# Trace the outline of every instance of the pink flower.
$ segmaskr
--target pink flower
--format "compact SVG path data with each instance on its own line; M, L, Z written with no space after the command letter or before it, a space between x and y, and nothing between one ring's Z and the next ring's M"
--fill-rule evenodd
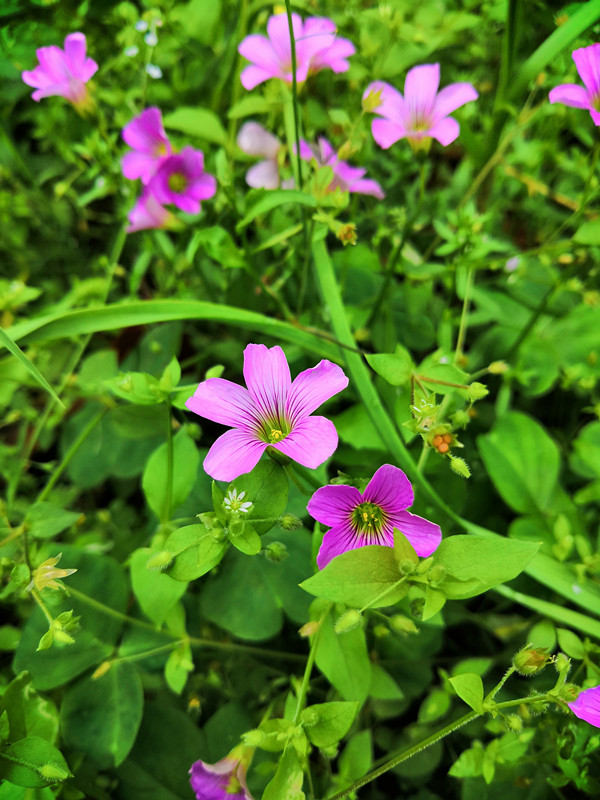
M187 145L179 154L172 154L161 159L154 174L149 181L147 189L159 203L173 204L185 212L196 215L200 210L200 201L212 197L216 192L216 179L211 175L204 172L204 158L202 152Z
M292 19L296 53L296 81L301 82L306 80L309 74L328 68L337 73L349 70L349 65L346 59L355 52L354 46L349 40L336 38L336 25L331 19L317 17L310 17L303 23L299 15L294 13ZM270 17L267 26L268 38L259 34L248 35L241 43L238 49L241 55L252 63L241 72L241 81L245 89L250 90L268 79L277 78L292 84L292 67L291 44L287 13Z
M593 44L587 47L577 49L572 52L572 56L585 88L577 84L562 84L552 89L549 94L550 103L560 103L572 107L588 110L595 125L600 125L600 44Z
M235 753L241 749L237 747L226 757L214 764L209 764L201 760L195 761L190 770L190 782L192 789L196 794L197 800L253 800L246 784L246 776L247 764Z
M410 542L419 556L429 556L440 544L442 535L439 526L405 510L413 504L414 498L411 484L403 471L387 463L378 469L362 494L357 488L345 485L327 485L317 490L309 502L307 508L312 517L325 525L332 526L325 535L317 557L317 564L320 570L339 554L367 545L385 545L393 547L393 528L399 529Z
M122 132L123 140L134 150L124 156L121 163L124 176L132 181L141 178L143 184L148 183L156 171L162 158L171 154L172 148L164 129L160 110L154 106L145 110L126 125Z
M310 415L325 401L348 386L348 379L340 367L326 360L298 375L292 383L286 356L278 345L269 349L263 344L249 344L244 351L244 373L247 389L224 379L211 378L199 384L193 396L186 401L187 408L198 415L233 428L217 439L204 460L204 470L216 480L230 481L254 468L268 446L309 468L316 468L334 453L339 439L333 423L324 417Z
M377 81L370 84L363 95L363 104L371 93L381 92L379 103L374 109L371 104L370 109L383 118L372 121L372 133L377 144L386 149L401 138L418 141L435 137L444 147L454 141L459 135L459 124L449 114L466 103L477 99L478 93L470 83L457 83L449 85L438 93L440 74L440 64L427 64L415 67L408 71L405 81L404 96L388 83Z
M371 195L381 200L386 196L377 182L363 177L366 173L365 169L350 166L347 162L341 161L329 142L325 138L320 137L316 146L312 146L302 139L300 143L300 155L303 160L308 161L315 159L319 167L329 166L333 169L334 177L328 188L331 192L337 188L345 191Z
M60 95L80 109L89 107L90 101L86 84L98 69L97 63L90 58L86 58L86 39L83 33L78 32L67 35L64 42L64 50L56 46L50 46L37 49L36 53L39 63L32 71L23 71L22 78L26 84L36 89L31 98L36 101L49 96Z
M157 229L170 227L171 223L175 220L173 214L163 207L151 193L145 191L137 201L137 203L129 213L128 217L130 224L127 229L127 233L135 232L146 229Z
M281 147L280 141L257 122L250 121L244 124L238 133L237 142L240 149L249 155L256 156L263 156L263 160L251 167L247 172L245 177L247 184L253 188L275 189L279 187L280 181L278 161L278 154Z
M600 685L581 691L575 701L567 703L572 712L579 718L584 720L594 726L600 728Z

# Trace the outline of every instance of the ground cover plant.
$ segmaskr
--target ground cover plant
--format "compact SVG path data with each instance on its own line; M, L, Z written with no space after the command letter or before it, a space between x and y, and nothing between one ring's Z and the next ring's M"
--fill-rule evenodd
M595 796L600 788L600 530L600 325L599 252L600 0L562 6L517 0L311 1L274 5L258 0L177 0L95 3L10 0L0 7L2 123L0 130L1 303L0 584L0 800L172 800L389 798L563 798Z

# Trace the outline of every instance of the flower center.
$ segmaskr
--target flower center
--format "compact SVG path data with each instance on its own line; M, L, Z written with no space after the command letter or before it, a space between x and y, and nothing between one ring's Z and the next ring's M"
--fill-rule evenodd
M282 440L287 436L280 429L271 428L271 429L268 435L268 439L270 443L274 443L278 442Z
M367 502L364 502L355 507L352 513L351 520L354 528L358 533L368 536L377 536L381 529L385 521L385 515L382 509L378 505Z
M173 172L169 177L168 182L169 188L172 192L180 194L184 192L187 186L187 178L183 174L178 172Z

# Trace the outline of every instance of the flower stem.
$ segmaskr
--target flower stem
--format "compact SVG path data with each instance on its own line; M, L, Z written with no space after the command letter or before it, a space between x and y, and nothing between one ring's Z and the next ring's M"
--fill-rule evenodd
M454 358L454 364L458 363L462 358L468 320L468 313L471 294L474 281L475 267L471 264L468 269L459 328Z
M323 621L331 609L331 604L328 604L318 621L318 627L311 640L309 654L304 673L300 689L298 696L296 708L292 722L297 723L299 716L305 705L311 675L316 655L316 652Z
M173 486L174 459L173 448L173 430L172 421L171 404L168 399L166 403L167 409L167 466L166 489L165 504L161 521L163 525L167 524L171 517L172 508Z
M290 38L292 71L292 102L294 121L294 131L296 150L297 183L300 190L303 188L300 152L300 138L299 115L297 99L297 67L296 44L294 35L292 13L290 0L285 0L286 11Z

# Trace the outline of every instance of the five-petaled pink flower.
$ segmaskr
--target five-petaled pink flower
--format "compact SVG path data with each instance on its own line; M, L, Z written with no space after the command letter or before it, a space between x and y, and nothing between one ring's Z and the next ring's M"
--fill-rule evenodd
M216 192L216 181L214 176L204 172L204 158L202 152L188 145L179 153L166 156L161 159L154 174L149 181L147 189L156 199L159 203L173 204L185 212L196 215L200 210L200 201L212 197Z
M460 130L458 122L448 115L466 103L477 99L478 93L472 85L466 82L451 84L438 92L440 76L440 64L427 64L412 68L406 75L404 90L404 96L390 84L380 81L375 81L368 86L363 96L363 104L384 119L375 119L372 123L372 133L375 140L385 150L401 138L408 138L411 143L435 138L445 147L458 137ZM374 100L367 100L369 95L381 92L379 102L374 108Z
M300 155L302 159L309 162L314 159L320 167L328 166L332 168L334 176L328 188L331 192L337 188L353 193L359 193L373 196L381 200L386 196L377 181L363 178L366 173L365 169L353 167L344 161L340 160L336 152L328 141L320 136L316 146L312 146L302 139L300 143Z
M160 111L157 107L150 107L129 122L122 131L122 136L125 142L134 150L126 154L122 159L122 170L125 177L131 180L141 179L144 184L148 183L156 171L160 161L164 157L171 154L172 150L170 142L165 132Z
M577 49L572 52L572 56L585 88L577 84L562 84L552 89L549 94L550 103L560 103L572 107L588 110L595 125L600 125L600 44L596 43L589 46Z
M318 489L309 501L307 508L312 517L322 523L332 527L325 534L317 558L317 566L322 569L336 556L353 549L368 545L384 545L393 547L393 534L395 527L408 539L419 556L429 556L440 545L442 534L439 526L407 511L414 501L412 486L404 472L395 466L387 464L378 469L362 494L357 488L346 485L328 485Z
M600 728L600 686L596 686L580 692L576 700L567 704L573 713L579 718L584 720L594 726Z
M305 81L309 74L325 69L331 69L337 73L349 70L347 58L355 52L354 45L348 40L336 37L336 25L331 19L319 17L308 17L304 23L298 14L292 13L292 23L296 54L296 79L298 83ZM258 34L249 35L239 44L238 52L252 64L241 72L241 82L246 90L251 90L261 83L272 78L278 78L292 84L292 63L291 42L287 13L270 17L267 24L268 37Z
M289 367L283 350L278 346L269 348L261 344L249 344L244 351L244 366L243 371L247 389L222 378L210 378L199 384L194 394L184 403L188 409L202 417L233 428L218 438L209 450L203 465L206 472L216 480L230 481L254 468L267 447L272 447L305 467L316 468L334 453L338 442L337 432L332 422L323 416L310 416L322 403L348 386L348 379L340 367L326 360L298 375L292 383Z
M227 756L213 765L200 760L195 762L189 771L192 790L196 793L197 800L253 800L246 783L247 761L241 747L237 747Z
M31 96L33 100L38 101L45 97L58 95L63 97L80 109L85 109L91 104L86 84L98 69L97 63L86 55L86 39L84 33L76 32L66 36L64 43L64 50L55 45L37 49L36 53L39 63L33 70L22 72L22 79L28 85L36 89Z

